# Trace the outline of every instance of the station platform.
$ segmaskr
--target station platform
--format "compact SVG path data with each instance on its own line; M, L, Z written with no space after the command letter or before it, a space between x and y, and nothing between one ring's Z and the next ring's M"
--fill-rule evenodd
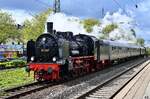
M139 74L134 77L134 79L129 82L114 98L115 99L150 99L150 62Z

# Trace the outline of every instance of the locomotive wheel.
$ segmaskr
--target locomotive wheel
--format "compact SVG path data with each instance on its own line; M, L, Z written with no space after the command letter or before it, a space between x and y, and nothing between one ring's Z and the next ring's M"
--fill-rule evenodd
M84 74L87 74L87 68L84 68Z
M82 67L80 70L80 74L81 76L84 75L84 69Z
M38 82L42 82L43 81L42 77L38 77L41 75L36 75L36 79Z
M38 82L42 82L43 80L41 77L36 79Z
M78 71L78 76L82 76L82 68L79 68Z
M74 76L74 75L73 71L70 71L70 77L73 78Z
M37 81L39 82L43 81L43 78L41 76L44 74L40 74L44 71L37 71L39 72L35 72L35 76Z
M82 68L82 69L81 73L82 71L82 75L85 75L86 73L85 68Z
M72 73L73 77L77 77L78 75L78 70L76 68Z

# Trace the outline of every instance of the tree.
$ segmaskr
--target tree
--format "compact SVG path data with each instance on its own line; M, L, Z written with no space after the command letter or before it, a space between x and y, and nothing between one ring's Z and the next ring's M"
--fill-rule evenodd
M15 23L15 21L13 20L11 15L5 12L0 11L0 44L3 43L4 43L9 39L14 39L18 37L20 35L17 30Z
M108 34L114 30L114 29L118 28L117 24L112 23L112 24L107 25L106 27L102 29L102 33L107 34Z
M45 24L49 15L52 11L53 10L49 9L47 10L43 12L42 12L34 17L31 21L27 20L24 22L24 27L21 31L22 33L22 37L25 44L28 40L32 39L36 40L38 36L42 34L43 33L45 28Z
M89 18L89 19L82 20L84 21L80 23L83 23L84 27L88 33L92 32L93 30L93 26L98 25L100 24L99 20Z
M137 44L141 46L145 46L144 45L145 42L143 38L137 38Z

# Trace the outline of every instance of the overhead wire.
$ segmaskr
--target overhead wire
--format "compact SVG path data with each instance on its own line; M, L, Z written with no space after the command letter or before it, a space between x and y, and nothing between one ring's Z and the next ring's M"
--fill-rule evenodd
M47 8L51 6L39 0L33 0L39 3L38 4L45 6L45 8ZM30 11L28 10L25 11L34 18L36 19L35 16L36 15L32 13L30 9ZM40 7L41 7L41 6L40 5Z
M34 0L36 1L40 4L46 7L50 7L50 5L48 5L48 4L43 2L39 0Z
M129 14L127 12L120 4L117 0L111 0L114 1L118 6L118 7L122 9L125 14L129 16Z
M36 19L35 14L31 11L32 10L28 8L28 9L25 10L29 15Z
M111 0L116 3L118 7L122 9L124 13L128 15L129 17L129 14L127 12L120 4L117 0ZM36 1L40 4L46 7L47 8L51 6L49 5L48 4L43 2L40 0L33 0ZM134 0L131 1L135 4L135 7L138 8L138 6ZM26 11L27 12L32 16L35 17L34 14L30 13L32 12Z
M27 13L33 17L35 17L33 13L28 10L26 10Z

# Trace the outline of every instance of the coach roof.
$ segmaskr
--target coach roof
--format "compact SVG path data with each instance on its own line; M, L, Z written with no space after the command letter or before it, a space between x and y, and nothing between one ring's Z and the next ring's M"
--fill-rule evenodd
M141 47L133 44L125 43L116 41L104 40L103 39L103 43L108 44L112 46L122 47L135 48L141 48Z

